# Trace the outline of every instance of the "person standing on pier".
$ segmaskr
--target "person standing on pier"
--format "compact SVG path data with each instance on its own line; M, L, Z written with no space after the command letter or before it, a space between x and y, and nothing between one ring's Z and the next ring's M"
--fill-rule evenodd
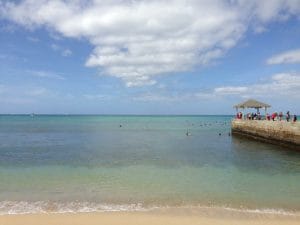
M293 122L296 122L297 121L297 117L298 116L294 115L293 120Z
M276 119L278 114L276 113L278 112L276 112L272 114L271 117L274 122L275 120Z
M281 122L283 115L283 113L281 111L279 114L279 119Z
M287 110L286 117L287 122L289 122L290 116L289 110L288 112Z

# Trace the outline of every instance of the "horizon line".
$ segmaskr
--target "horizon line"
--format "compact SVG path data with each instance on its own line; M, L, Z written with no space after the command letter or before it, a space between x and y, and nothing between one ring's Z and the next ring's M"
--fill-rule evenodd
M233 116L236 114L133 114L135 113L129 114L119 114L115 113L109 114L99 114L81 113L83 114L71 113L0 113L0 116L15 116L13 115L20 116L26 116L30 115L39 116Z

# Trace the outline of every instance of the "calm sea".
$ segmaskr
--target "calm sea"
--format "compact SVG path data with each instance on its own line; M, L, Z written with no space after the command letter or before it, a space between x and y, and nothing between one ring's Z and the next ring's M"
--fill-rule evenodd
M253 141L230 135L230 116L63 116L29 115L15 116L1 115L0 120L0 214L43 212L75 212L125 210L145 210L155 207L221 207L242 210L258 210L276 212L300 212L300 152L290 150L279 146Z

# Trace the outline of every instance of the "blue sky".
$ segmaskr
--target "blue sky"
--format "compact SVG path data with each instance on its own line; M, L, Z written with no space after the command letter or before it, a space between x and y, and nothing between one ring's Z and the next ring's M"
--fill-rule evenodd
M292 0L256 1L223 1L219 0L207 1L178 1L174 0L154 1L59 1L40 0L6 1L0 1L0 113L63 113L86 114L229 114L234 113L232 106L251 97L272 104L272 111L289 111L300 115L300 3Z

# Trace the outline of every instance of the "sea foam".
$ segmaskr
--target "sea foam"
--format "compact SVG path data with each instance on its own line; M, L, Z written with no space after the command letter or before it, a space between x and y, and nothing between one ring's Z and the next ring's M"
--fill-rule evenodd
M282 209L270 209L266 208L260 209L235 208L216 206L160 206L144 206L141 204L105 204L89 202L60 202L38 201L33 202L21 201L0 201L0 215L7 215L30 214L36 214L43 213L47 214L54 213L76 213L99 212L128 212L141 211L166 210L190 210L190 209L202 211L207 210L217 210L226 212L231 212L251 214L267 214L287 216L300 216L298 212L289 211Z
M52 202L38 201L34 202L18 201L2 201L0 204L0 215L15 214L25 214L48 213L70 213L93 212L102 212L125 211L142 211L147 210L140 205L142 204L124 204L120 205L114 204L103 204L87 202L69 202L65 203L57 202Z

